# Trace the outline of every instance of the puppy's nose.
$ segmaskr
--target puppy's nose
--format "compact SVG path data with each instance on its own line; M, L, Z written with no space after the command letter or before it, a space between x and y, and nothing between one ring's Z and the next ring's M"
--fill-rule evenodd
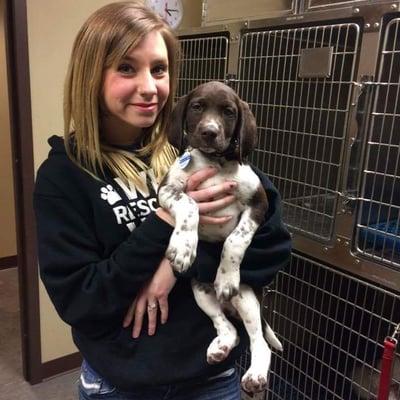
M211 127L207 127L207 128L202 129L200 133L203 139L212 140L216 138L218 134L217 130L216 129Z

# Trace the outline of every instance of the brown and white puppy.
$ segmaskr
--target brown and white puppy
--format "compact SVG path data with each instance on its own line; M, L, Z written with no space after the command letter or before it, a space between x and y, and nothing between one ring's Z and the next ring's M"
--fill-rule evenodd
M197 246L199 238L206 241L225 241L214 285L203 284L193 280L192 287L198 305L212 320L218 335L211 343L207 351L207 361L212 364L224 360L239 340L236 330L222 311L228 306L235 309L243 321L250 338L251 364L242 379L242 387L249 392L263 391L266 387L271 355L271 351L264 338L259 301L250 287L240 283L240 266L245 252L263 219L268 207L267 197L259 179L248 164L244 163L242 159L254 148L256 135L256 121L247 104L241 100L231 88L219 82L209 82L199 86L187 95L179 100L173 111L168 129L168 136L171 144L180 149L186 149L185 153L178 158L159 187L158 196L160 206L169 211L175 219L175 228L171 236L166 255L175 269L180 272L186 271L195 259ZM218 171L217 175L203 183L202 188L228 181L238 182L235 192L236 201L222 210L214 212L213 216L232 215L231 221L222 225L199 225L199 216L197 204L185 192L188 177L197 171L208 166L214 166ZM266 324L265 335L270 344L278 350L282 350L282 346L270 327Z

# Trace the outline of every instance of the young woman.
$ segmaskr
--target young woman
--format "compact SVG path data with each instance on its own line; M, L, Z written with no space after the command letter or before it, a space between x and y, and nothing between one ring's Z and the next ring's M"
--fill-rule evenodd
M74 43L65 86L64 112L65 126L64 139L54 136L48 140L51 148L48 158L39 169L34 196L38 233L40 273L50 297L62 319L72 327L73 338L84 359L79 386L79 399L188 399L231 400L240 398L239 380L234 368L235 361L246 346L246 334L241 323L238 327L242 340L225 361L215 365L207 365L205 351L216 333L210 320L196 305L190 286L190 278L194 277L201 281L213 281L219 261L221 246L200 241L195 263L184 276L175 276L168 261L164 257L172 230L173 219L157 206L156 193L157 185L176 156L175 150L166 142L165 129L172 106L177 77L178 42L169 28L158 16L134 2L117 2L99 9L84 23ZM260 287L270 282L278 270L287 262L290 251L290 238L281 221L278 194L268 179L260 173L270 204L265 223L259 230L247 252L242 266L241 277L244 283ZM225 223L230 217L210 218L206 213L223 207L233 200L232 191L235 183L229 182L203 190L196 190L199 184L214 174L213 170L205 169L191 176L187 192L199 205L202 223Z

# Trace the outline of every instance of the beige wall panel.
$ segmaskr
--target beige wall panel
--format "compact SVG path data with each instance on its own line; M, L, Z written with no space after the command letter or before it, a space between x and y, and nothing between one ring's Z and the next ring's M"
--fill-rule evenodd
M62 106L63 85L73 41L82 24L92 12L103 5L111 2L107 0L74 0L62 1L40 0L27 0L30 70L31 85L32 119L35 170L46 157L48 152L47 138L53 134L62 135L63 131Z
M201 20L202 0L182 0L183 12L183 16L181 24L178 28L181 29L185 29L193 27L197 27L201 26L202 18Z
M13 180L10 128L8 92L6 58L5 41L5 28L4 24L5 12L5 0L0 0L0 258L14 256L17 254L16 241L15 210Z
M73 0L65 1L43 0L27 0L27 6L31 87L32 119L35 171L47 156L48 151L47 138L53 134L62 135L63 128L62 109L62 96L64 77L66 72L73 41L77 32L84 21L94 10L110 2L106 0ZM40 310L41 332L42 362L50 361L74 353L76 349L72 341L69 327L60 320L55 311L41 282L40 284ZM188 26L200 26L201 16L201 0L184 0L184 9L185 15L181 25Z
M64 1L42 0L27 0L27 8L29 47L31 90L33 141L34 147L34 162L36 170L46 157L48 152L47 138L53 134L62 135L63 130L62 107L62 95L64 78L74 38L85 19L96 9L110 2L106 0L72 0ZM76 350L70 335L70 328L59 319L48 297L42 284L40 282L40 310L41 332L42 362L46 362L75 352Z

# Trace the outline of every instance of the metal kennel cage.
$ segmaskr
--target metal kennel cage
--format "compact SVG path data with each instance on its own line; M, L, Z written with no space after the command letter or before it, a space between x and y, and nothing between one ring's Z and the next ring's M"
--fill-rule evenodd
M273 354L270 378L270 385L265 398L269 400L305 400L311 399L338 400L375 399L379 381L379 362L382 355L384 338L392 335L400 316L400 298L396 294L294 253L289 267L279 274L273 285L265 289L266 319L271 322L284 347L283 354ZM247 360L245 355L241 367L245 369ZM398 377L393 379L393 384L399 385ZM400 385L397 393L400 397Z
M359 44L360 28L355 22L286 29L250 32L242 36L239 66L239 92L242 98L249 103L256 116L259 132L257 149L253 152L252 162L270 176L282 195L284 220L291 229L323 241L328 241L332 239L339 198L340 178L344 167L343 156L355 69ZM318 59L325 58L322 71L306 68L302 72L302 62L310 57L313 67Z
M194 88L200 84L212 80L224 82L227 74L227 69L229 45L229 35L226 31L213 35L190 37L180 37L181 48L180 67L180 73L177 91L177 98L189 93Z
M258 143L249 160L269 176L282 195L283 217L291 232L295 251L290 265L265 292L266 316L282 340L285 348L283 354L273 356L269 390L254 399L341 399L348 400L376 398L374 382L378 379L383 340L400 320L400 149L400 14L396 12L400 3L378 1L298 1L292 15L260 20L240 20L222 25L208 26L179 33L183 51L179 97L206 80L224 81L236 89L241 98L249 103L258 124ZM249 357L244 353L239 366L242 372L247 368ZM392 383L399 385L395 377Z
M182 62L178 96L185 94L198 84L210 80L225 81L236 89L241 97L248 102L257 120L258 128L258 143L249 160L268 174L282 195L283 217L293 234L294 247L301 252L397 291L400 286L400 275L398 267L399 227L399 166L398 157L399 136L396 129L399 119L399 56L398 52L399 32L398 15L391 13L395 8L393 3L359 6L350 8L347 0L346 8L306 13L301 15L260 20L243 21L220 26L209 26L181 32Z

